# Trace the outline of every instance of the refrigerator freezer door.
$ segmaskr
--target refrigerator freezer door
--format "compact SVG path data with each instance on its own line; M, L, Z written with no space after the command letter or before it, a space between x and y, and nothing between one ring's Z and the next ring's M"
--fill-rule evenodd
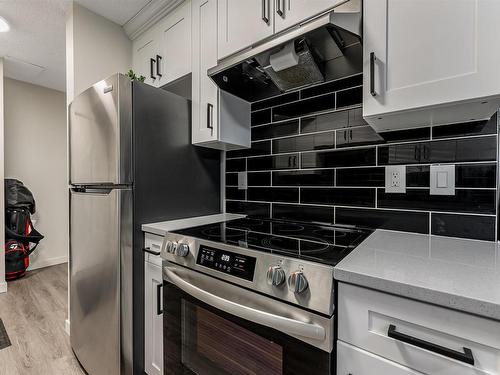
M132 191L127 189L117 190L107 189L80 191L72 189L70 200L70 297L71 345L80 362L90 375L115 375L132 373Z
M69 139L70 161L70 183L75 185L100 184L110 185L117 184L132 184L132 102L131 81L122 75L116 74L94 85L76 97L69 107Z

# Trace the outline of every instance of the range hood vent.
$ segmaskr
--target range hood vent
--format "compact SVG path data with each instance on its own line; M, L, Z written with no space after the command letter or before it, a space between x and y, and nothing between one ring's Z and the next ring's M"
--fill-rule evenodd
M208 71L209 75L220 88L249 102L253 102L312 85L349 76L362 71L362 60L361 27L362 23L361 0L351 0L328 13L274 37L268 41L219 61L218 65Z

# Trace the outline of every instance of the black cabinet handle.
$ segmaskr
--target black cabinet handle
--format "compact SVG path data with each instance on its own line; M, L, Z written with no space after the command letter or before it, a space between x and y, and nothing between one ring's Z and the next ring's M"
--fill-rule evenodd
M433 352L474 366L474 360L472 352L469 348L463 347L463 352L456 351L430 342L401 333L396 331L396 325L390 325L388 331L387 335L392 338Z
M262 15L261 19L267 24L269 24L268 9L268 1L270 0L262 0L261 6L262 8Z
M157 315L161 315L163 313L163 309L161 307L162 295L161 291L162 291L163 284L158 284L157 287Z
M281 8L282 0L276 0L276 13L283 18L284 18L284 9Z
M150 60L150 78L154 80L155 79L156 79L155 75L154 74L154 66L156 62L156 60L152 58Z
M160 71L160 65L162 58L160 55L156 55L156 74L158 77L162 77L162 75Z
M159 256L157 255L160 255L160 252L158 251L154 251L150 249L152 248L147 247L142 249L144 253L145 252L153 255Z
M372 96L376 96L377 94L375 90L375 65L376 57L374 52L371 52L370 55L370 92Z
M207 128L213 130L213 105L209 103L207 103Z

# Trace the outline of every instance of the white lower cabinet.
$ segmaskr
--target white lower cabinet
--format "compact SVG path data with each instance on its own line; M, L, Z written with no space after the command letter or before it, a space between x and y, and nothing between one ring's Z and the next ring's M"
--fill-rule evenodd
M343 371L349 364L340 354L347 351L342 349L345 343L404 367L413 369L419 373L434 375L485 375L500 374L500 322L466 313L348 284L339 283L337 312L339 320L338 327L338 365ZM394 372L365 371L365 367L360 367L358 371L346 372L355 375L401 374L412 373L401 370ZM349 355L354 356L351 350Z
M145 359L145 372L149 375L163 375L163 316L162 312L163 306L163 289L161 257L148 254L145 263ZM157 252L158 243L161 246L162 237L146 234L145 247L149 246Z
M337 375L416 375L420 373L376 355L343 342L339 341L337 343Z

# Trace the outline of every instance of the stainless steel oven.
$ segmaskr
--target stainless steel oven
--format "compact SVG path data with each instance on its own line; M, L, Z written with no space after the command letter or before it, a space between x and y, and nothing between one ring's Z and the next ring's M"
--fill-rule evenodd
M164 367L166 374L236 375L241 374L307 374L328 375L333 367L332 361L333 335L333 317L326 317L291 305L184 267L166 262L163 268L164 288Z
M243 218L235 220L172 231L165 236L161 252L163 260L164 300L164 368L167 374L235 375L302 374L329 375L334 373L334 295L333 266L366 236L366 232L352 228L301 223L270 219Z

